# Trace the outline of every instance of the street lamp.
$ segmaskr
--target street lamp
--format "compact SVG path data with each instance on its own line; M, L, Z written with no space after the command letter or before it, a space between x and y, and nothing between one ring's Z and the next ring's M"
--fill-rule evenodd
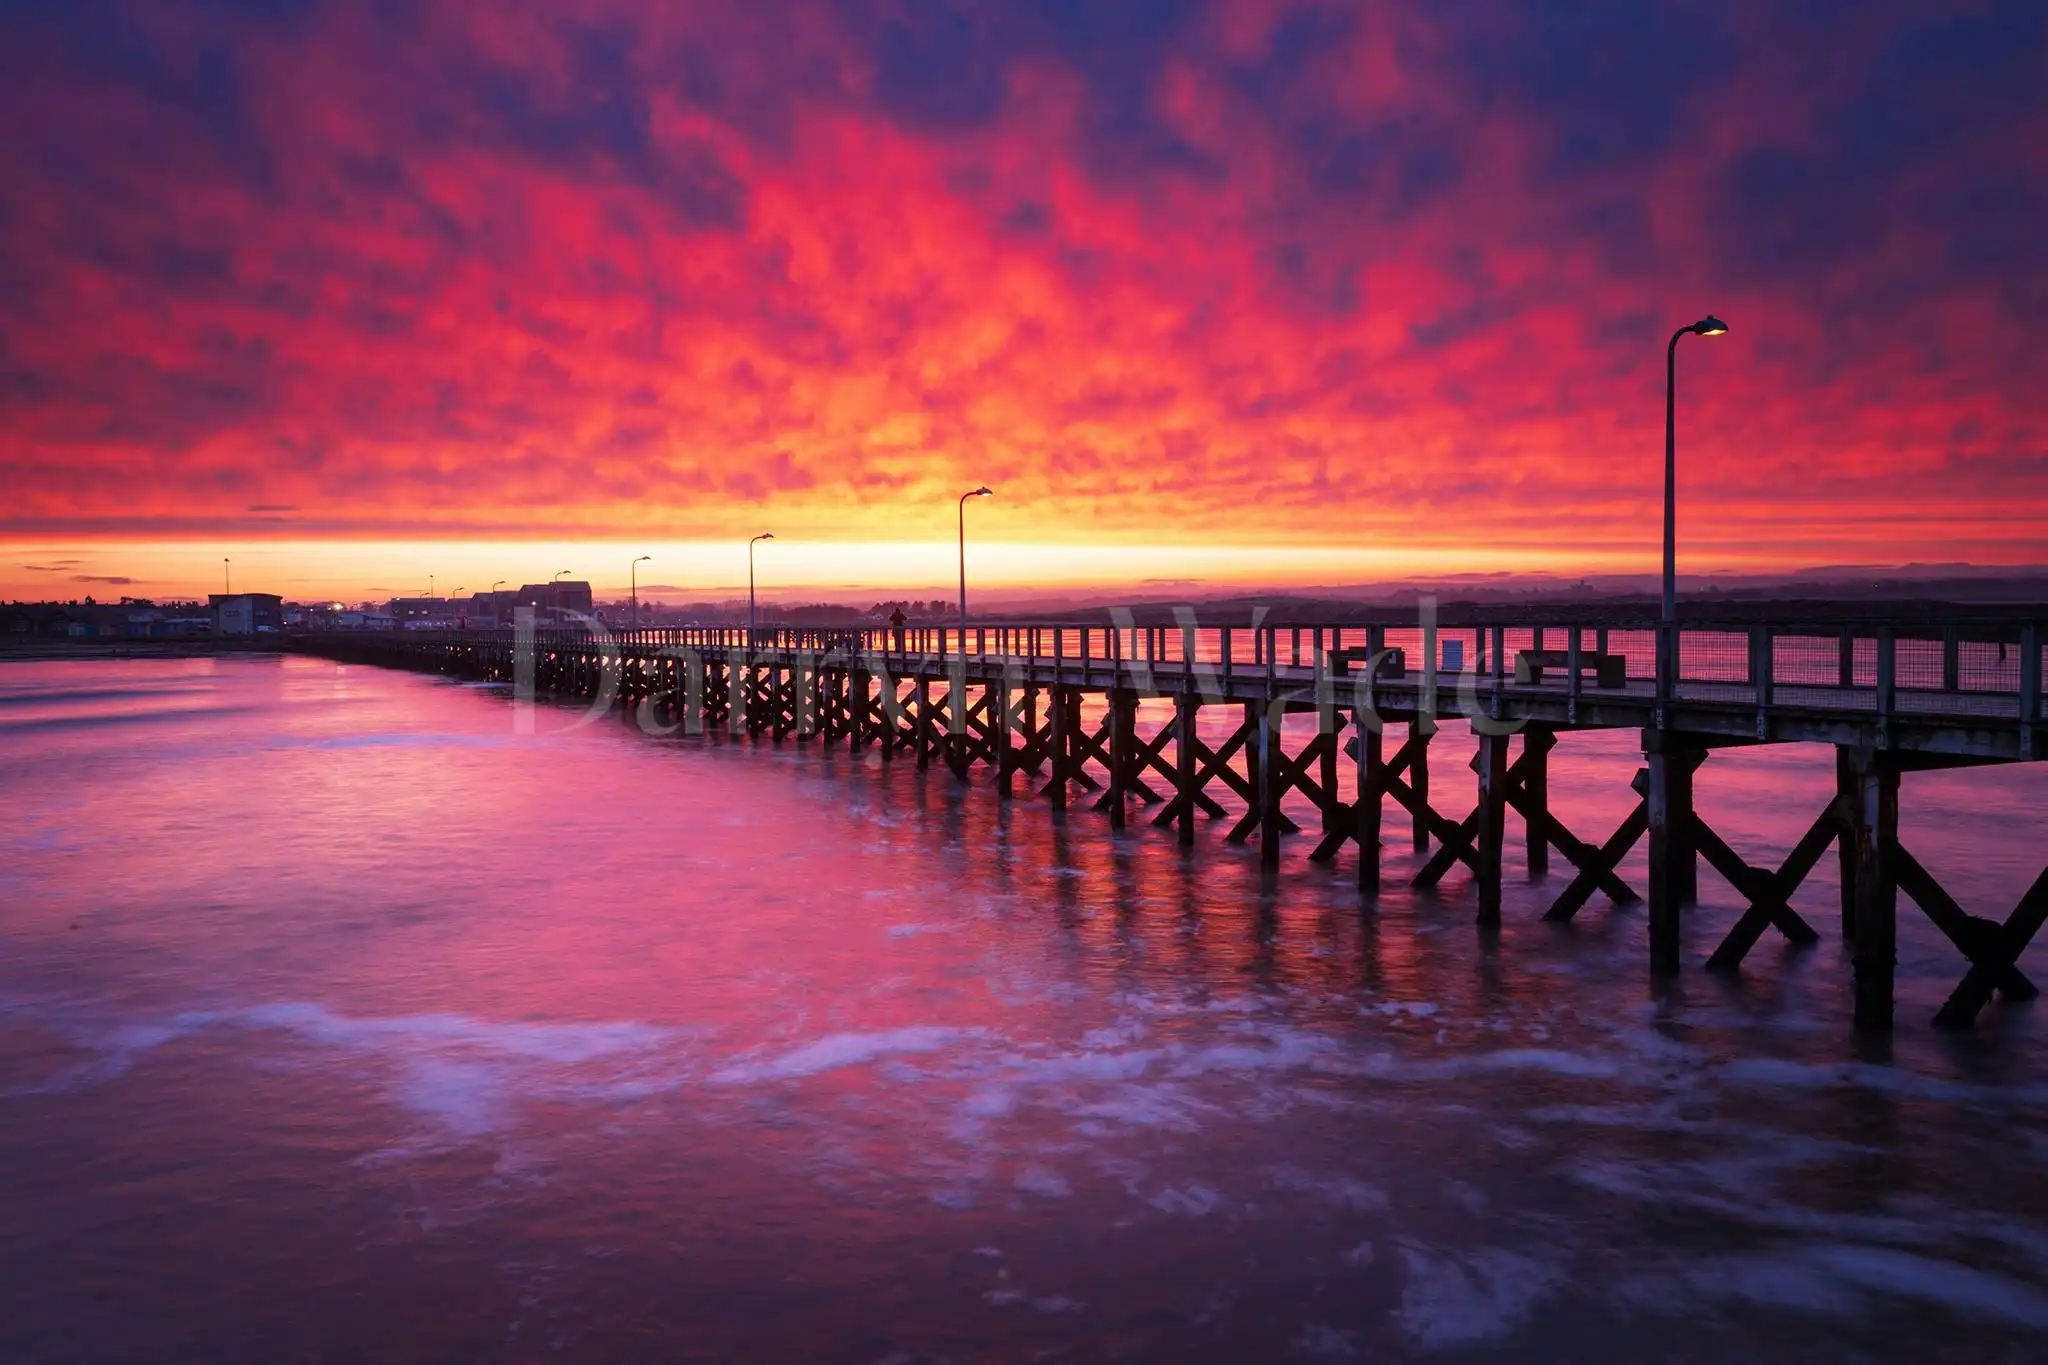
M754 545L761 541L774 539L773 533L762 533L750 539L748 544L749 588L749 633L748 644L750 651L754 646L756 631L756 609L754 555Z
M223 556L224 596L231 596L230 558Z
M1704 336L1718 336L1728 332L1728 325L1711 314L1697 322L1677 329L1671 337L1667 351L1667 404L1663 539L1663 585L1662 620L1675 633L1670 648L1675 651L1676 598L1675 600L1675 356L1679 338L1689 333Z
M631 586L632 618L632 628L637 631L638 627L637 572L637 563L651 561L651 555L642 555L632 561L629 567L629 573Z
M964 546L964 510L966 501L972 498L992 495L992 490L984 485L961 495L958 506L959 558L959 610L962 632L962 648L965 648L965 632L967 621L965 557Z
M551 584L570 574L572 570L562 570L555 573L551 579Z

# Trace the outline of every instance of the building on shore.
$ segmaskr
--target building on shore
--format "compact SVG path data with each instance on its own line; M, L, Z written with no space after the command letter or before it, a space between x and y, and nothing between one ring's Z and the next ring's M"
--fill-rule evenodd
M518 593L507 590L475 593L457 605L460 613L460 623L472 628L491 629L512 624Z
M513 597L513 608L533 607L537 622L545 624L580 622L589 618L594 614L594 601L591 586L587 581L568 580L549 583L523 585Z
M208 602L214 610L217 634L223 637L281 633L284 624L282 599L279 595L261 593L211 594Z

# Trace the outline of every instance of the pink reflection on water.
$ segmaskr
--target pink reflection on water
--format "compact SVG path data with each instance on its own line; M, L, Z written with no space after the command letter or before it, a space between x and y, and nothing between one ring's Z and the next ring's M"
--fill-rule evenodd
M1740 902L1706 872L1682 981L1661 999L1648 989L1641 914L1594 901L1568 929L1540 922L1564 878L1511 882L1499 937L1480 936L1462 872L1429 895L1404 889L1416 859L1389 807L1386 896L1361 915L1348 852L1319 869L1295 838L1277 880L1207 821L1191 854L1139 819L1121 836L1081 802L1069 813L842 749L666 738L548 708L523 735L504 696L406 675L289 658L21 667L0 669L0 774L10 795L0 989L0 1182L21 1209L25 1256L80 1274L84 1252L147 1268L173 1255L135 1211L168 1202L197 1218L207 1255L287 1291L418 1293L377 1279L380 1258L432 1251L418 1283L511 1302L405 1338L471 1354L534 1299L591 1359L633 1327L825 1355L876 1314L911 1325L859 1358L992 1340L1091 1351L1112 1340L1271 1357L1319 1324L1406 1352L1458 1337L1541 1355L1633 1304L1648 1349L1660 1314L1706 1298L1766 1314L1739 1286L1791 1257L1831 1331L1883 1344L1901 1323L1872 1317L1872 1256L1906 1247L1936 1268L1963 1264L1987 1217L2018 1245L2048 1229L2048 1210L2000 1176L2010 1144L2041 1140L2048 1099L2032 1015L1994 1009L1979 1036L1946 1040L1923 1025L1962 966L1930 926L1901 910L1901 1030L1886 1059L1852 1040L1829 861L1796 902L1827 940L1803 955L1764 944L1733 983L1697 970ZM1904 837L1970 910L2002 915L2037 869L2021 839L2048 788L2037 768L1907 778ZM1829 753L1788 747L1715 756L1698 781L1703 813L1751 861L1775 864L1833 789ZM1632 804L1633 735L1578 734L1552 755L1552 804L1582 838L1600 839ZM1471 805L1468 741L1448 722L1433 749L1437 803L1455 820ZM2026 1324L2038 1271L2002 1253L1968 1266L2010 1290L1985 1339ZM57 1278L15 1290L61 1304L79 1285ZM1742 1316L1702 1328L1742 1343Z

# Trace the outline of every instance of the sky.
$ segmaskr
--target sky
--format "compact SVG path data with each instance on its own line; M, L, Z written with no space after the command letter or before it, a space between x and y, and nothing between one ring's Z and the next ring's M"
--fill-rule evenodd
M2029 3L1238 3L1233 0L752 0L381 3L0 1L0 597L208 591L239 562L242 587L342 598L574 573L610 590L644 552L643 580L688 597L744 584L746 537L773 530L760 562L777 590L950 584L959 492L993 485L968 511L971 567L991 583L1315 582L1432 571L1654 572L1658 558L1666 341L1709 310L1732 330L1679 345L1680 562L1697 572L1916 561L2048 563L2048 99L2048 5Z

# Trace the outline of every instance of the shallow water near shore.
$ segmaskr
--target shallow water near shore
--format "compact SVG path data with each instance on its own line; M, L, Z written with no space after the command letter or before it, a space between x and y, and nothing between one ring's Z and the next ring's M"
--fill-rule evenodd
M1362 913L1348 853L1319 868L1295 839L1276 878L1210 821L1189 853L1142 820L1113 836L1103 816L862 754L666 737L423 677L290 657L0 664L0 1246L0 1354L10 1361L275 1360L1555 1360L2036 1359L2048 1318L2048 1031L2038 1008L1992 1005L1972 1034L1942 1035L1927 1022L1964 967L1940 933L1901 902L1898 1032L1883 1042L1855 1038L1830 857L1794 901L1824 942L1798 953L1767 937L1735 979L1699 969L1742 901L1706 870L1678 983L1651 989L1641 911L1594 900L1569 927L1540 919L1565 880L1509 878L1501 931L1482 935L1462 872L1431 894L1405 889L1416 858L1389 808L1386 894ZM2002 918L2039 870L2048 766L1907 776L1901 837L1969 911ZM1777 864L1833 790L1830 752L1789 746L1716 756L1699 776L1700 810L1751 862ZM1598 841L1628 809L1634 734L1568 735L1552 759L1552 805L1577 834ZM1445 728L1432 787L1453 819L1471 805L1464 739Z

